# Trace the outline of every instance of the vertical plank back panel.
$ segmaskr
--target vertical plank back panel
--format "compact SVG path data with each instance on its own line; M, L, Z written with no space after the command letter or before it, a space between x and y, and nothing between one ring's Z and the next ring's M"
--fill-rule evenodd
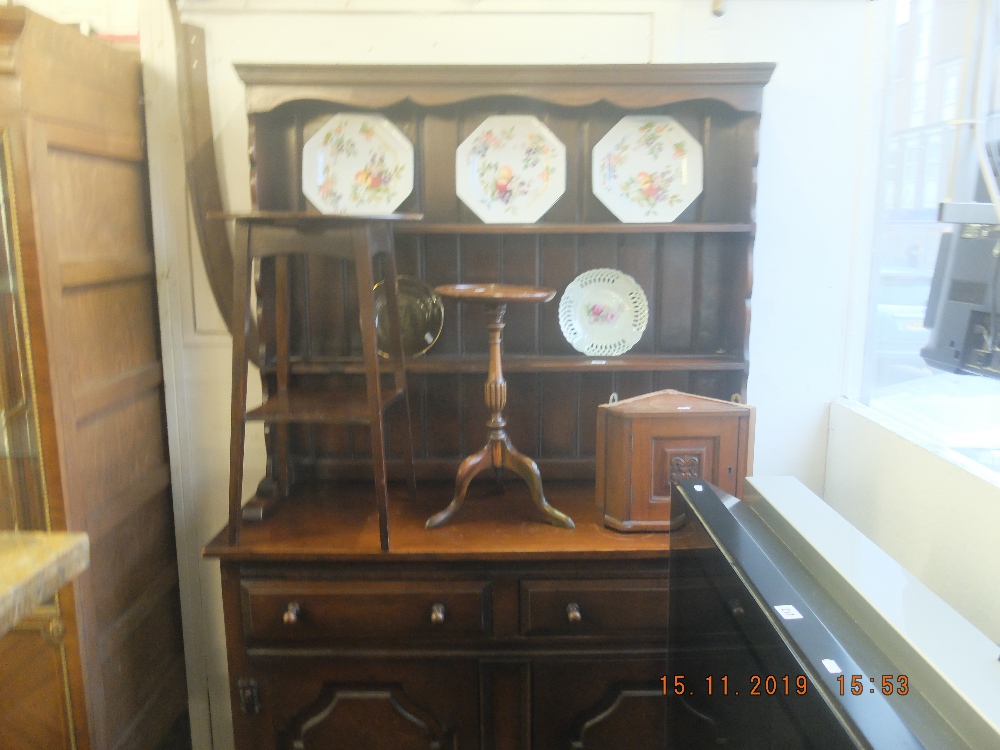
M670 66L643 66L627 73L613 67L553 73L560 69L490 70L449 67L410 73L405 68L377 73L413 83L406 98L366 93L378 89L365 69L324 69L302 75L312 82L308 98L295 99L295 83L280 97L269 79L269 104L256 110L254 84L249 89L260 208L316 210L301 196L301 145L334 113L359 110L383 112L413 144L415 189L397 209L423 213L425 223L437 228L396 237L398 270L430 285L495 282L556 288L557 298L546 305L509 305L503 347L509 385L508 432L524 450L570 475L593 465L595 408L614 392L624 399L653 389L674 388L727 399L733 392L745 392L755 165L763 68L747 73L746 83L719 84L739 66L720 66L719 82L711 82L715 73L695 71L698 80L681 94L673 95L669 83L621 94L628 76L644 82L650 68L672 70ZM681 232L623 226L591 190L593 148L624 115L671 115L704 146L704 191L681 214L674 223L692 225ZM536 115L566 147L566 191L538 222L538 233L486 225L456 195L456 148L490 115ZM486 416L482 390L485 375L486 336L482 306L445 300L444 325L437 343L414 364L410 381L417 454L426 469L421 473L447 477L463 455L481 446ZM602 267L618 268L637 280L649 302L649 325L627 356L644 362L636 371L610 362L584 372L579 363L585 360L563 337L558 320L558 301L566 287L581 271ZM350 265L342 261L314 260L293 267L292 353L307 370L321 372L324 360L358 354L357 303ZM293 451L297 464L327 475L369 453L363 431L313 427L294 432ZM390 420L390 457L401 455L398 420ZM325 83L309 74L354 82L333 87L328 98L316 95ZM482 77L458 97L448 90L466 75ZM699 370L673 364L670 357L701 357ZM701 230L715 223L740 225L720 232ZM260 290L271 290L264 264ZM730 369L712 369L713 356ZM604 225L599 232L587 231L589 225Z

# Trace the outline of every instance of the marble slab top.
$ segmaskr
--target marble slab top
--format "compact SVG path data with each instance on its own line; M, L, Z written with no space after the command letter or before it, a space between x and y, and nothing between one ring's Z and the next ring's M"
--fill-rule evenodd
M89 563L89 539L85 533L62 532L6 531L0 533L0 637L12 628L18 621L54 595L62 585L70 581L86 569Z

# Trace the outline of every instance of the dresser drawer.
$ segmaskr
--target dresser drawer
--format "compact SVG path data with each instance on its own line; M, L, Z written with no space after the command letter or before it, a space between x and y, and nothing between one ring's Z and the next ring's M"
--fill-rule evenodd
M243 581L242 590L244 631L250 640L294 640L327 637L349 640L450 637L488 634L491 625L489 583L482 581L394 581L324 582Z
M659 632L666 638L668 622L668 586L666 577L646 579L627 579L572 581L548 581L542 580L522 581L520 594L521 608L521 633L527 635L564 635L610 636L641 633L652 634Z

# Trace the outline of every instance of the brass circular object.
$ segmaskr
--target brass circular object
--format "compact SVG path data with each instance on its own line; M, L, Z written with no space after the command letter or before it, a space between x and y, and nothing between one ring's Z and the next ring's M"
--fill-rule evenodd
M421 280L401 274L398 278L398 295L400 324L404 353L409 359L426 353L436 343L443 327L444 317L444 308L441 296ZM378 354L384 358L389 358L391 349L389 324L387 312L387 298L383 280L375 284L375 322Z
M444 605L440 603L436 603L432 607L430 619L433 624L444 624L446 617L446 609Z
M579 605L575 602L567 605L567 618L570 623L579 623L582 619L582 614Z

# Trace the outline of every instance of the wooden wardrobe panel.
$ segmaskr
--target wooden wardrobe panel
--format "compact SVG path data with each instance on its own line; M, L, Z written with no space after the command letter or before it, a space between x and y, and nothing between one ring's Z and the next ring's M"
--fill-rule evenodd
M95 591L94 609L97 620L106 629L143 597L163 571L171 572L176 560L172 507L169 492L159 491L139 505L136 512L123 519L99 537L100 542L91 558L90 570L96 579L103 582Z
M156 746L186 706L164 406L157 302L142 121L141 69L138 57L16 7L0 9L0 21L11 34L10 62L0 75L17 86L0 86L3 133L17 206L14 218L22 253L32 350L48 501L46 513L53 529L89 532L92 568L59 595L59 617L66 627L63 694L71 698L65 720L75 726L77 749ZM175 622L176 634L165 634L152 625L131 641L136 624L152 616L154 623Z
M135 316L140 315L151 321L156 314L156 292L151 279L139 279L116 284L109 284L76 289L66 292L63 299L70 349L67 353L75 392L82 393L153 363L158 363L160 358L158 328L152 326L138 327L133 324Z
M141 396L130 404L106 412L99 418L89 420L80 425L74 436L75 445L68 464L72 471L70 484L79 508L86 508L86 517L99 510L105 503L123 495L128 488L143 479L147 473L167 463L165 435L161 429L149 429L159 427L158 419L163 409L162 392L155 390Z
M100 257L152 256L147 218L148 204L143 163L69 149L62 146L51 146L47 151L51 204L44 209L52 230L50 237L61 261Z

